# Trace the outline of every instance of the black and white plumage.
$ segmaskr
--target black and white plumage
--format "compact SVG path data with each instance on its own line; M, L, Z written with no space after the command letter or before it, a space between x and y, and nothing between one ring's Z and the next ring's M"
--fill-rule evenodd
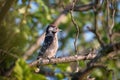
M43 44L41 48L38 56L37 59L42 58L50 58L55 57L56 51L57 53L58 45L58 39L57 34L59 31L60 30L56 27L52 25L49 25L46 30L45 38Z

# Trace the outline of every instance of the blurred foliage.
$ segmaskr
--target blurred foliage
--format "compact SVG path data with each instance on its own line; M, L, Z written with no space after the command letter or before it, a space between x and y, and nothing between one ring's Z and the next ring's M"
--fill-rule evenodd
M64 63L55 65L57 66L47 65L48 69L49 68L54 72L55 72L54 76L48 76L48 74L43 75L37 74L34 73L29 67L23 59L21 59L21 58L27 50L36 40L43 32L45 30L46 26L52 22L59 16L61 11L64 10L63 5L64 7L69 4L72 0L63 0L65 1L59 0L16 0L8 12L0 26L0 49L3 50L0 54L0 71L1 77L0 75L0 80L43 80L48 79L48 80L52 79L57 80L68 79L70 78L69 73L71 71L70 67L70 63ZM79 38L77 42L79 51L87 49L95 48L99 48L100 47L98 42L95 37L95 35L90 32L86 27L89 26L90 28L94 28L94 14L93 10L89 10L91 11L81 12L73 12L73 15L76 22L79 26L80 32ZM71 20L70 14L68 13L59 26L59 27L64 31L58 34L59 38L59 46L60 46L57 54L59 58L59 56L67 56L72 54L73 56L74 52L74 41L76 30ZM109 40L107 36L106 23L106 5L104 2L102 9L99 13L98 16L98 20L97 25L98 23L98 31L101 36L101 38L107 45L109 42ZM107 79L112 80L112 73L108 73L103 70L99 69L95 69L91 74L90 76L94 77L98 80L105 80ZM113 70L115 74L114 74L117 80L120 79L119 75L120 73L120 69L119 60L117 59L116 61L110 60L106 60L108 61L104 63L109 66L107 67ZM119 5L120 5L120 1L118 1L117 6L117 11L115 17L115 25L113 31L119 33L120 31L120 15L119 17L120 12ZM39 50L36 50L33 55L32 54L26 62L30 62L36 59L36 55L37 55ZM81 5L90 3L93 0L78 0L76 5ZM11 65L15 65L13 71L9 77L3 77L6 73L11 67ZM88 61L79 61L79 65L80 69L83 69ZM0 0L0 9L1 9L3 5L7 0ZM114 38L114 42L118 42L120 41L120 37L116 36Z
M13 79L18 80L41 80L39 79L45 80L45 77L41 75L33 73L31 69L30 71L30 68L26 63L24 60L20 59L19 58L16 62L16 64L13 71L13 74L11 74L15 77L11 80L15 80Z

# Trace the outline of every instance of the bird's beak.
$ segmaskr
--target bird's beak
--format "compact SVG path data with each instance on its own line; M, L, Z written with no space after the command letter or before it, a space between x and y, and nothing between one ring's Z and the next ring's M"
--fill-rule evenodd
M58 29L58 32L62 32L62 30L60 29Z

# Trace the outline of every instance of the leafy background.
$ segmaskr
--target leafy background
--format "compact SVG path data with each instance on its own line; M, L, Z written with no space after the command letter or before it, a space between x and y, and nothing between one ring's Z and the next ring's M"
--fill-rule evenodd
M13 64L14 66L13 71L11 75L8 77L1 75L0 78L2 80L46 80L44 79L52 80L50 79L57 80L66 80L70 79L70 77L69 73L73 73L70 64L72 63L65 63L54 65L47 65L45 69L47 72L43 75L34 73L34 69L29 68L27 64L31 62L36 59L37 55L38 55L39 49L34 52L26 61L22 58L25 53L31 45L35 43L36 39L43 33L47 26L49 24L55 20L60 14L60 12L64 10L64 8L63 7L73 1L69 0L63 0L65 1L59 0L16 0L5 17L5 18L1 25L0 26L0 50L4 50L5 51L1 51L0 58L0 75L3 72L9 71L9 69ZM83 51L83 50L95 48L99 48L99 44L95 38L95 36L92 32L88 31L86 27L88 26L92 28L93 26L94 28L94 15L93 10L88 10L90 11L80 12L73 12L73 15L75 20L79 26L80 32L79 38L77 42L78 48L79 51ZM75 54L74 49L74 43L76 31L75 27L72 22L71 18L69 13L62 21L62 23L58 27L64 31L58 34L59 40L59 49L56 56L58 57L71 55ZM96 80L107 80L105 79L111 80L114 76L117 80L120 79L119 75L120 73L120 66L119 59L113 60L109 59L104 62L112 71L110 73L100 69L96 69L89 75L96 78ZM106 12L105 8L106 8L105 4L103 4L102 11L101 10L98 16L98 22L97 22L100 35L102 36L102 40L106 43L110 42L107 38L106 33L104 28L106 25L106 20L105 15L106 17ZM117 9L117 11L115 17L115 26L113 30L115 32L120 32L120 5L120 1L118 0L117 5L116 3ZM80 5L87 4L91 2L91 0L79 0L76 5ZM81 69L85 67L87 61L79 61L79 68ZM5 3L5 0L0 0L0 10L2 7L2 3ZM120 41L120 37L115 37L115 42L116 42ZM41 48L41 43L40 46Z

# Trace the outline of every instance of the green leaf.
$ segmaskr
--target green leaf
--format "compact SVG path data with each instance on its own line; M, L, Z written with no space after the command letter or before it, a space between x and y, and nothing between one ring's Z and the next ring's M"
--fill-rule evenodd
M14 71L13 77L14 75L16 79L19 80L39 80L42 79L40 80L45 80L45 77L39 74L34 74L26 63L23 59L18 59L15 66Z

